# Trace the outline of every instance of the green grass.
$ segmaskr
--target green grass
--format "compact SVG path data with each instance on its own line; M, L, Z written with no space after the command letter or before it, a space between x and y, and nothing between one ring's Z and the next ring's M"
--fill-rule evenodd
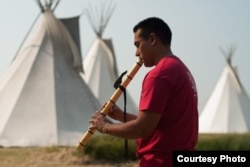
M247 134L200 134L198 143L196 146L197 150L250 150L250 133L245 133Z
M99 136L94 136L87 145L84 151L85 151L85 154L87 154L99 160L106 160L111 161L120 162L124 161L125 157L124 139L114 137L106 135L97 135ZM135 144L135 140L128 140L128 160L132 160L132 161L137 159L136 156L135 151L136 147Z
M105 135L96 135L91 138L84 151L79 151L74 147L60 147L56 146L48 147L32 147L20 148L22 147L2 148L0 146L0 167L76 167L89 166L93 164L96 165L102 166L105 164L110 164L110 166L124 166L124 139L117 138ZM199 150L250 150L250 133L245 134L199 134L199 141L196 147L198 151ZM134 140L129 140L128 159L133 162L137 167L136 155L135 157L136 146Z

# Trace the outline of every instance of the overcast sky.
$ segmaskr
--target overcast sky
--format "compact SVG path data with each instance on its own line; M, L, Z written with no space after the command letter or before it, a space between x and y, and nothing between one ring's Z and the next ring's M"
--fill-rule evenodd
M239 77L249 96L250 94L250 63L250 0L244 0L165 0L114 0L112 4L116 6L113 15L112 15L103 35L104 38L112 38L118 65L118 69L120 73L131 68L137 59L134 55L135 51L133 43L133 34L132 30L133 26L141 20L145 18L153 16L160 17L168 23L173 32L172 49L175 55L181 58L190 69L194 76L196 81L199 95L199 108L202 109L220 76L225 65L225 59L219 48L222 47L226 52L232 45L237 46L232 61L233 66L237 66ZM0 0L0 77L3 76L34 21L40 12L40 10L35 0ZM84 12L90 5L98 5L103 4L109 0L61 0L54 14L60 18L81 15L80 23L82 55L84 58L95 39L95 34ZM128 87L128 90L133 97L138 104L141 82L144 76L149 69L143 67Z

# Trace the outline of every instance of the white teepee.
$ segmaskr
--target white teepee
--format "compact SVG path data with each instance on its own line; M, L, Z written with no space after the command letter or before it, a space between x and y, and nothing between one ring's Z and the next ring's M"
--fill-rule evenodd
M75 145L81 137L84 131L89 125L88 121L92 113L100 108L100 104L86 84L82 79L79 73L82 69L82 61L77 43L72 37L72 35L62 22L55 17L53 13L53 4L52 0L43 4L38 0L42 12L21 48L4 76L0 81L0 146L40 146L63 145ZM75 17L74 22L77 22L79 18Z
M103 104L108 101L111 96L114 92L115 88L113 87L114 83L118 77L116 59L113 48L112 39L103 39L102 36L103 32L106 27L114 8L111 4L107 9L103 6L100 15L96 15L93 11L88 13L89 19L94 30L97 36L95 40L83 61L84 73L83 78L89 86L96 98L99 99L100 103ZM127 111L133 113L137 113L137 108L129 93L126 93L127 97ZM122 108L124 104L122 95L116 104Z
M234 67L232 67L231 60L233 52L232 48L229 54L227 58L226 56L227 61L226 65L220 78L217 84L199 118L199 132L202 133L243 133L250 132L250 100L240 81L236 71Z

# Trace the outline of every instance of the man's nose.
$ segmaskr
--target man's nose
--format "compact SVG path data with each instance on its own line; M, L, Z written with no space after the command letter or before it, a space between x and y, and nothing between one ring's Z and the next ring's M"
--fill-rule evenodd
M136 49L135 56L137 57L141 56L140 55L139 51L137 50Z

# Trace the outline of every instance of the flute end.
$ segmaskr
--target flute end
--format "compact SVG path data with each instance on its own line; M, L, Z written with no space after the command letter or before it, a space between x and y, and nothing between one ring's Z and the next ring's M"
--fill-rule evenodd
M78 147L76 148L80 151L84 150L85 145L80 142L79 142L76 147Z
M136 61L137 65L142 66L143 62L143 61L140 57L137 62Z

